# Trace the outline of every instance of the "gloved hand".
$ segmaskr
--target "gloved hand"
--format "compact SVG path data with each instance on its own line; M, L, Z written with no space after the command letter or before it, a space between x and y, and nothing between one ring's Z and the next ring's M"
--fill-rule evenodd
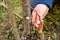
M33 23L35 27L36 26L39 30L40 27L38 27L38 24L40 24L40 20L43 20L44 18L47 14L49 10L49 8L44 4L40 4L36 5L36 6L33 11L32 14L32 25ZM35 12L35 10L36 10L36 11Z

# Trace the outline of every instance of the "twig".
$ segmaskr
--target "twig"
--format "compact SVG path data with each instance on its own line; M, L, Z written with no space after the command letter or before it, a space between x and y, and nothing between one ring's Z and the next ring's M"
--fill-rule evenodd
M14 12L15 15L20 18L24 18L18 14L19 13Z

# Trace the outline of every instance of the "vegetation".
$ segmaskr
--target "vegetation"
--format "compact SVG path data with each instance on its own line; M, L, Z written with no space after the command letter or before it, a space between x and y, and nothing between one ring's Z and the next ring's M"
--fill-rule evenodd
M19 34L20 37L21 39L22 33L23 33L24 27L23 27L24 25L23 24L24 24L24 21L23 21L23 9L22 9L22 0L11 0L10 5L12 9L12 12L11 9L10 10L6 8L10 8L8 7L9 6L8 4L9 4L7 0L0 0L0 40L15 40L15 39L17 40L15 36L14 31L12 29L13 27L11 27L11 24L8 24L9 21L11 21L9 20L9 16L8 15L9 15L9 12L14 13L15 14L14 16L16 21L15 22L16 23L16 28L14 27L15 29L14 30L17 28L17 31L19 32L18 34ZM60 5L59 6L60 2L59 2L60 0L57 0L54 5L52 9L50 9L49 14L44 18L44 28L43 30L45 35L45 39L48 39L50 37L52 40L59 40L60 37ZM26 38L28 39L31 38L32 40L37 40L39 38L39 34L38 34L37 28L33 27L33 31L31 31L31 34L27 34ZM18 16L17 14L19 14ZM16 14L15 13L16 13ZM20 16L19 15L20 15ZM14 25L13 25L14 26Z

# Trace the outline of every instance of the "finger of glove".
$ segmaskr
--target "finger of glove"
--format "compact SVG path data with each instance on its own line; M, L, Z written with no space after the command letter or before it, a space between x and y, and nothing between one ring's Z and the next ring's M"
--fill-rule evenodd
M36 21L36 16L37 18L36 13L34 10L32 13L32 23L35 23Z

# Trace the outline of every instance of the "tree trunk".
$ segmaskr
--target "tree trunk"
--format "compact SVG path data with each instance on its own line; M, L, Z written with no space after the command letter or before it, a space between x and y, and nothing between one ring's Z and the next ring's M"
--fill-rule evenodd
M23 11L23 15L24 19L23 17L24 23L24 31L22 35L22 36L26 36L26 34L30 34L30 30L31 24L31 15L30 8L26 7L28 6L30 6L30 4L29 0L22 0L22 5ZM26 5L27 3L27 6Z

